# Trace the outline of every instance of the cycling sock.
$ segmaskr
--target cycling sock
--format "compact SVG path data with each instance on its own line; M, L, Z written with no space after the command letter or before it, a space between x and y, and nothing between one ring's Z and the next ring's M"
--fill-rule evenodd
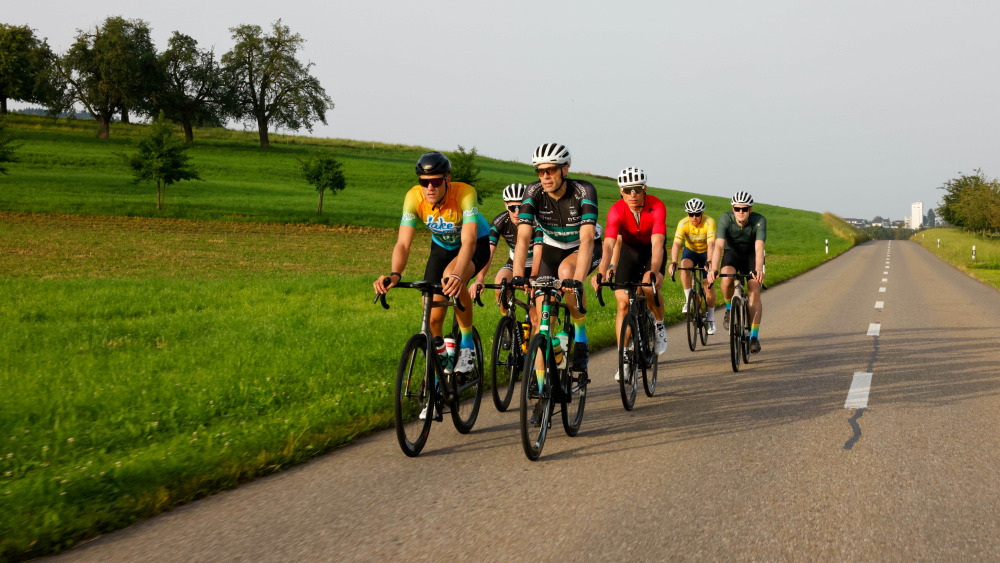
M692 289L690 287L689 289L685 289L683 290L685 299L685 302L686 304L689 298L689 295Z
M731 309L731 300L725 300L725 303L727 311L730 311Z
M588 343L585 326L585 318L575 319L575 317L572 321L574 326L575 332L574 343Z
M540 369L536 369L535 371L539 389L543 388L545 372L544 369L538 370Z
M752 323L751 326L751 335L750 333L751 338L756 338L758 337L759 329L759 324L757 323Z
M707 320L710 322L714 322L714 308L712 307L708 307L707 310Z
M472 326L468 328L460 327L461 337L460 347L466 349L474 349L473 330Z

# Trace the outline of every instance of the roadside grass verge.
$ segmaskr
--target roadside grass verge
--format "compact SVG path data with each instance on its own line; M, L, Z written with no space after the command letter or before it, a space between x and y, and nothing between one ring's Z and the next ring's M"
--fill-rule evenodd
M916 242L936 255L979 281L1000 289L1000 241L987 236L978 235L951 228L938 228L921 231L909 239ZM972 246L976 245L976 260L972 260ZM940 238L940 249L936 244Z

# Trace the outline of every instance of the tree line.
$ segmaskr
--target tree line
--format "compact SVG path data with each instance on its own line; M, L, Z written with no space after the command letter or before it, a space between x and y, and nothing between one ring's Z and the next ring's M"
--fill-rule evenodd
M306 41L279 20L273 23L268 34L258 25L241 25L229 29L236 45L217 60L213 49L199 49L196 39L175 30L164 50L158 53L152 41L150 25L142 20L111 16L91 29L80 30L66 53L53 53L45 38L39 38L31 27L0 24L0 115L8 113L7 100L41 104L53 115L82 106L98 123L98 138L108 139L113 116L128 124L132 115L144 115L155 119L160 113L184 128L186 143L193 142L193 126L220 126L228 120L257 126L261 148L269 148L268 131L274 127L311 130L315 122L326 124L326 113L335 106L311 71L313 64L296 58Z
M961 174L958 178L950 179L939 188L946 192L938 209L938 216L950 224L968 231L985 233L1000 230L1000 181L996 178L989 178L978 168L974 174Z

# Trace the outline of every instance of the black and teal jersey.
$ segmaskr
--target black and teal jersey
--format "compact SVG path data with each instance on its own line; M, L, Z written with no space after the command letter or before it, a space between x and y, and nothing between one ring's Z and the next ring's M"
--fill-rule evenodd
M574 248L580 245L580 226L585 225L597 225L598 210L596 189L589 182L571 179L565 179L566 190L562 198L557 200L545 193L540 181L526 186L519 214L519 223L536 226L542 233L543 244L564 249Z

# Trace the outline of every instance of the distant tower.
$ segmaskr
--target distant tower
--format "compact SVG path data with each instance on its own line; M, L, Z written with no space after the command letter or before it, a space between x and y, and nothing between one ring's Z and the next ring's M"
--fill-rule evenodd
M922 225L924 214L923 205L922 201L918 201L911 204L911 221L913 229L919 229Z

